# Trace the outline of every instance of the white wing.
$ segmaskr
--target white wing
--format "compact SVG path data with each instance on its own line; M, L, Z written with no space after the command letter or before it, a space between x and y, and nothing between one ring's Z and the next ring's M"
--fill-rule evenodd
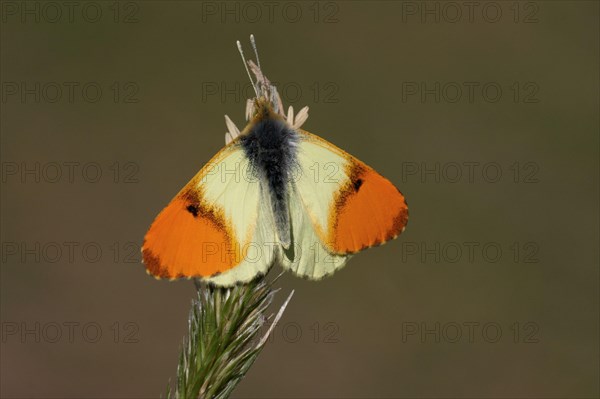
M289 251L280 246L280 259L283 268L290 270L297 275L303 277L311 279L320 279L331 274L338 269L344 266L350 257L350 255L336 255L327 250L319 238L316 232L313 224L294 184L292 184L290 195L289 195L292 230L292 244Z
M240 145L234 141L222 150L192 179L157 217L146 235L142 249L144 262L148 272L158 278L198 277L218 285L232 285L238 282L246 282L261 273L265 273L273 263L275 252L272 244L275 240L274 228L268 202L260 199L265 196L261 191L261 185L250 169L250 163Z

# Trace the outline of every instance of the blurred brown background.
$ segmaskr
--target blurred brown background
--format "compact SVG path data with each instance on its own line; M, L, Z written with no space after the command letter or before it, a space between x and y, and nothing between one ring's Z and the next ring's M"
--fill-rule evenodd
M287 274L282 280L278 304L291 289L297 290L272 340L233 396L241 398L406 397L598 397L598 263L598 65L598 3L589 1L470 2L235 2L163 1L46 3L2 1L1 54L2 257L1 278L1 397L159 397L175 373L193 291L191 282L157 282L147 276L139 262L139 245L154 216L223 144L225 112L242 125L247 79L234 42L239 38L250 53L248 34L256 34L264 70L281 88L285 104L312 109L305 128L335 143L371 165L397 185L408 198L411 220L399 240L356 256L343 271L321 282L308 282Z

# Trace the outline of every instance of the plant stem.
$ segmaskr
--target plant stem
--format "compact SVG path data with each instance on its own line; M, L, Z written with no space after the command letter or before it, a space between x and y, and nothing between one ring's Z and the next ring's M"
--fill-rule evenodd
M278 279L269 282L262 276L247 284L228 288L222 288L205 285L196 280L197 298L193 300L189 318L188 338L184 340L177 370L177 379L174 393L169 385L167 393L168 398L186 399L191 398L212 398L223 399L228 397L250 368L265 345L268 337L283 313L293 294L293 290L275 316L265 333L265 327L273 315L266 317L265 313L277 291L272 285Z

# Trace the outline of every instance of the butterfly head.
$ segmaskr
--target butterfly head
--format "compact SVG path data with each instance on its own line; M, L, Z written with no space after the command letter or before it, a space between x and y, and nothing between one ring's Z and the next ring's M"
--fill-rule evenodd
M262 71L254 35L250 35L250 39L254 52L257 61L246 60L240 41L237 41L237 46L247 72L250 81L255 93L255 97L247 100L245 117L248 124L241 132L235 125L227 115L225 115L226 123L228 130L226 134L226 142L229 143L238 136L244 134L250 130L252 125L257 122L266 118L277 118L286 121L292 128L297 129L305 122L308 117L308 107L302 108L298 114L294 115L294 111L291 105L286 114L281 98L275 85L271 83Z

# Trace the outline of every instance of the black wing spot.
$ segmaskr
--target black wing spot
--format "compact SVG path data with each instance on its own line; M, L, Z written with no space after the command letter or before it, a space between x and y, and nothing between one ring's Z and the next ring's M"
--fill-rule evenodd
M358 192L363 183L363 180L361 179L357 179L354 183L354 188L356 192Z
M198 208L194 205L190 205L188 206L187 206L186 210L191 213L194 217L197 217L198 215Z

